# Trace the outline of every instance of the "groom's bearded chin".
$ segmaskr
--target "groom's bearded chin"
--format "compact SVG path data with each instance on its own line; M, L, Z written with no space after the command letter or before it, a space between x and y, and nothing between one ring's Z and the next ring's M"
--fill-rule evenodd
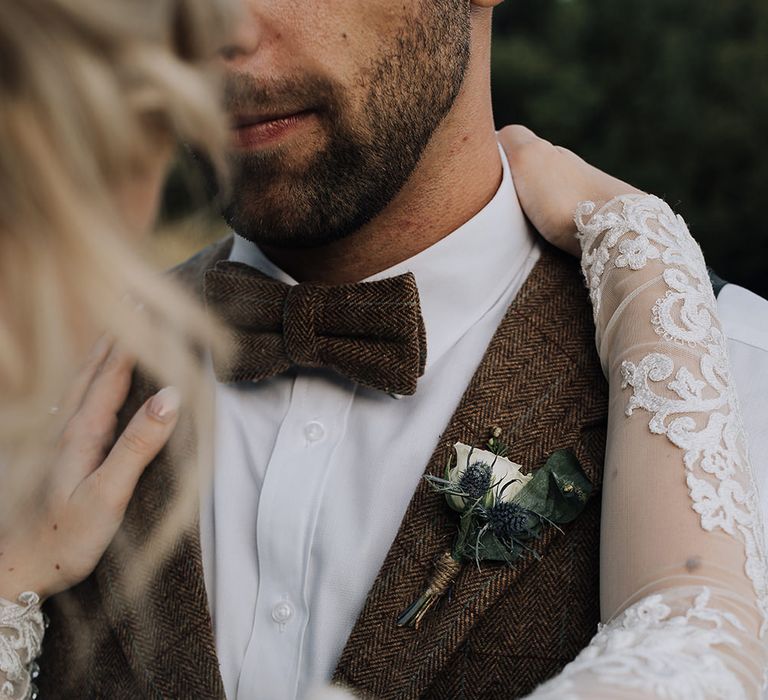
M323 75L298 75L289 80L265 82L242 73L231 76L227 84L226 98L229 114L262 112L281 113L312 109L321 128L320 138L313 131L311 149L299 148L300 158L288 147L232 154L233 195L224 212L227 222L239 234L256 243L283 248L313 248L346 237L368 223L388 205L411 176L429 140L451 108L462 85L469 58L469 16L460 0L426 0L421 12L363 72L363 80L355 82L354 94Z

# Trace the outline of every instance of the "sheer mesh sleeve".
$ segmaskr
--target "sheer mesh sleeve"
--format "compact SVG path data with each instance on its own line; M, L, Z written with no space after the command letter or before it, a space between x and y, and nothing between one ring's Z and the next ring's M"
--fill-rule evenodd
M738 405L730 378L726 346L703 256L684 223L662 200L643 194L616 198L597 212L594 203L581 204L576 217L582 248L582 264L593 304L598 352L611 389L601 537L601 626L590 644L561 674L529 696L537 700L575 698L678 698L682 700L760 698L768 662L765 539Z
M33 700L38 697L33 681L37 673L36 659L40 654L45 625L39 597L35 593L25 592L19 598L18 603L12 603L0 598L0 699Z

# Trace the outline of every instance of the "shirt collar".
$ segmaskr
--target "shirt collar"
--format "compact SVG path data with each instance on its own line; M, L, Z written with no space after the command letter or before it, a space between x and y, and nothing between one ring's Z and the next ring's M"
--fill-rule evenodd
M500 156L503 172L502 181L492 200L474 217L443 239L415 256L367 279L377 280L411 272L416 277L427 337L427 373L442 356L496 304L519 274L535 245L535 237L521 209L506 157L500 147ZM235 234L230 260L247 264L286 284L297 284L295 280L269 260L255 244Z

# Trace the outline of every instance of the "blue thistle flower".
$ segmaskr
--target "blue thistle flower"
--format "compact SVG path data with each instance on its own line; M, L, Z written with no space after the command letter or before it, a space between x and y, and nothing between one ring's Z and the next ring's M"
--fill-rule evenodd
M468 496L470 500L475 501L483 498L490 487L492 476L492 470L491 466L481 461L477 461L467 467L461 476L457 484L459 489Z
M514 503L508 502L500 502L488 510L487 514L489 523L494 534L501 539L509 539L521 536L528 533L528 529L527 525L529 516L529 511Z

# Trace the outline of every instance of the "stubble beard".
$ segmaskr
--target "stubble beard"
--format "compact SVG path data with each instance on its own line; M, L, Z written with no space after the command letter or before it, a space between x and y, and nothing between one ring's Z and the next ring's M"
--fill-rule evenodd
M278 150L235 155L232 159L233 184L231 200L224 210L225 221L239 234L258 244L287 249L319 247L351 235L376 217L395 197L413 173L429 141L453 105L463 83L469 59L469 17L461 0L425 0L421 16L404 27L390 48L365 71L366 96L363 109L352 110L341 87L320 76L303 76L294 80L262 85L252 78L240 76L228 84L227 103L232 112L245 105L270 105L293 104L312 105L325 136L324 144L310 160L296 165Z

